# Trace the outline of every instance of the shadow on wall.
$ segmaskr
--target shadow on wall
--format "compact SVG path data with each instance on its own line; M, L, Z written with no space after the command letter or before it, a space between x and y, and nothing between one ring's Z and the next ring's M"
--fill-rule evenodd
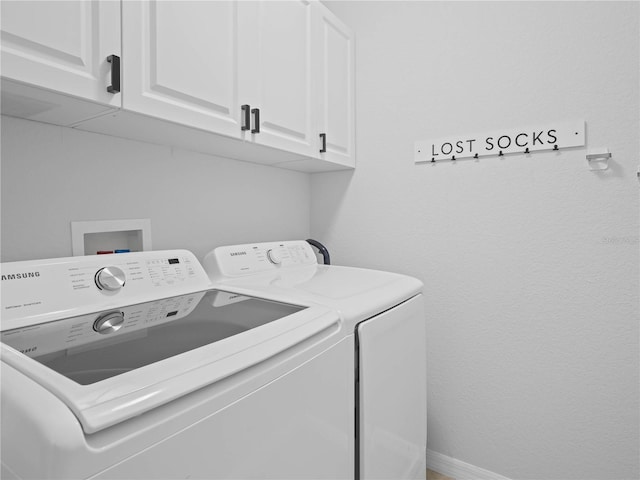
M354 171L342 171L340 172L335 172L316 174L312 174L311 185L311 215L319 228L318 231L327 232L332 230L332 226L327 223L334 218L345 200L347 191L353 180L355 173ZM322 189L322 195L316 195L315 188ZM318 215L321 211L324 215ZM311 231L312 236L316 233Z

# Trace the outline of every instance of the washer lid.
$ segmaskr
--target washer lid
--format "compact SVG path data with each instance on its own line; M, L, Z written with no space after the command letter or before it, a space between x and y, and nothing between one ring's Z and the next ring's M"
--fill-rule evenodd
M14 329L2 332L1 359L50 390L68 405L77 417L86 433L93 433L156 407L257 364L314 336L323 337L336 335L341 326L338 314L326 308L294 305L217 290L207 290Z

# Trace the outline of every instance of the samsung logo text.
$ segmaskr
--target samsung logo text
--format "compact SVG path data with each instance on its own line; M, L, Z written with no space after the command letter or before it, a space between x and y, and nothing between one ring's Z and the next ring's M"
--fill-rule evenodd
M9 280L14 280L32 278L38 277L40 276L40 272L36 271L37 272L30 272L11 274L2 275L1 278L2 281Z

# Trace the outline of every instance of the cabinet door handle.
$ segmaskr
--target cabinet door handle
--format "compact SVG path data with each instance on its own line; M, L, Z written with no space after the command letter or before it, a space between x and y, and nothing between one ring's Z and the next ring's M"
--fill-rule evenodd
M251 109L251 112L254 116L254 127L251 131L252 134L260 133L260 110L257 108L253 108L255 109Z
M326 133L322 133L319 135L322 141L322 148L318 151L321 153L325 153L326 151Z
M242 132L250 129L250 105L246 104L241 106L243 117L241 128Z
M107 91L114 94L120 92L120 57L116 55L109 55L107 58L107 62L111 63L111 85L107 86Z

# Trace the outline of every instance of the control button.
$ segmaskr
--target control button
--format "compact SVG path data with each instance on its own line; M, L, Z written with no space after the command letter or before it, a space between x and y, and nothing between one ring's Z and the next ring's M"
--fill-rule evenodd
M273 249L269 249L267 252L267 257L269 261L273 264L277 265L281 264L282 260L280 253Z
M94 323L93 329L97 332L101 334L107 334L112 333L120 329L124 323L124 314L119 311L114 312L110 312L98 317Z
M120 269L116 267L105 267L97 271L95 278L95 282L98 288L102 290L112 291L116 291L125 285L125 273Z

